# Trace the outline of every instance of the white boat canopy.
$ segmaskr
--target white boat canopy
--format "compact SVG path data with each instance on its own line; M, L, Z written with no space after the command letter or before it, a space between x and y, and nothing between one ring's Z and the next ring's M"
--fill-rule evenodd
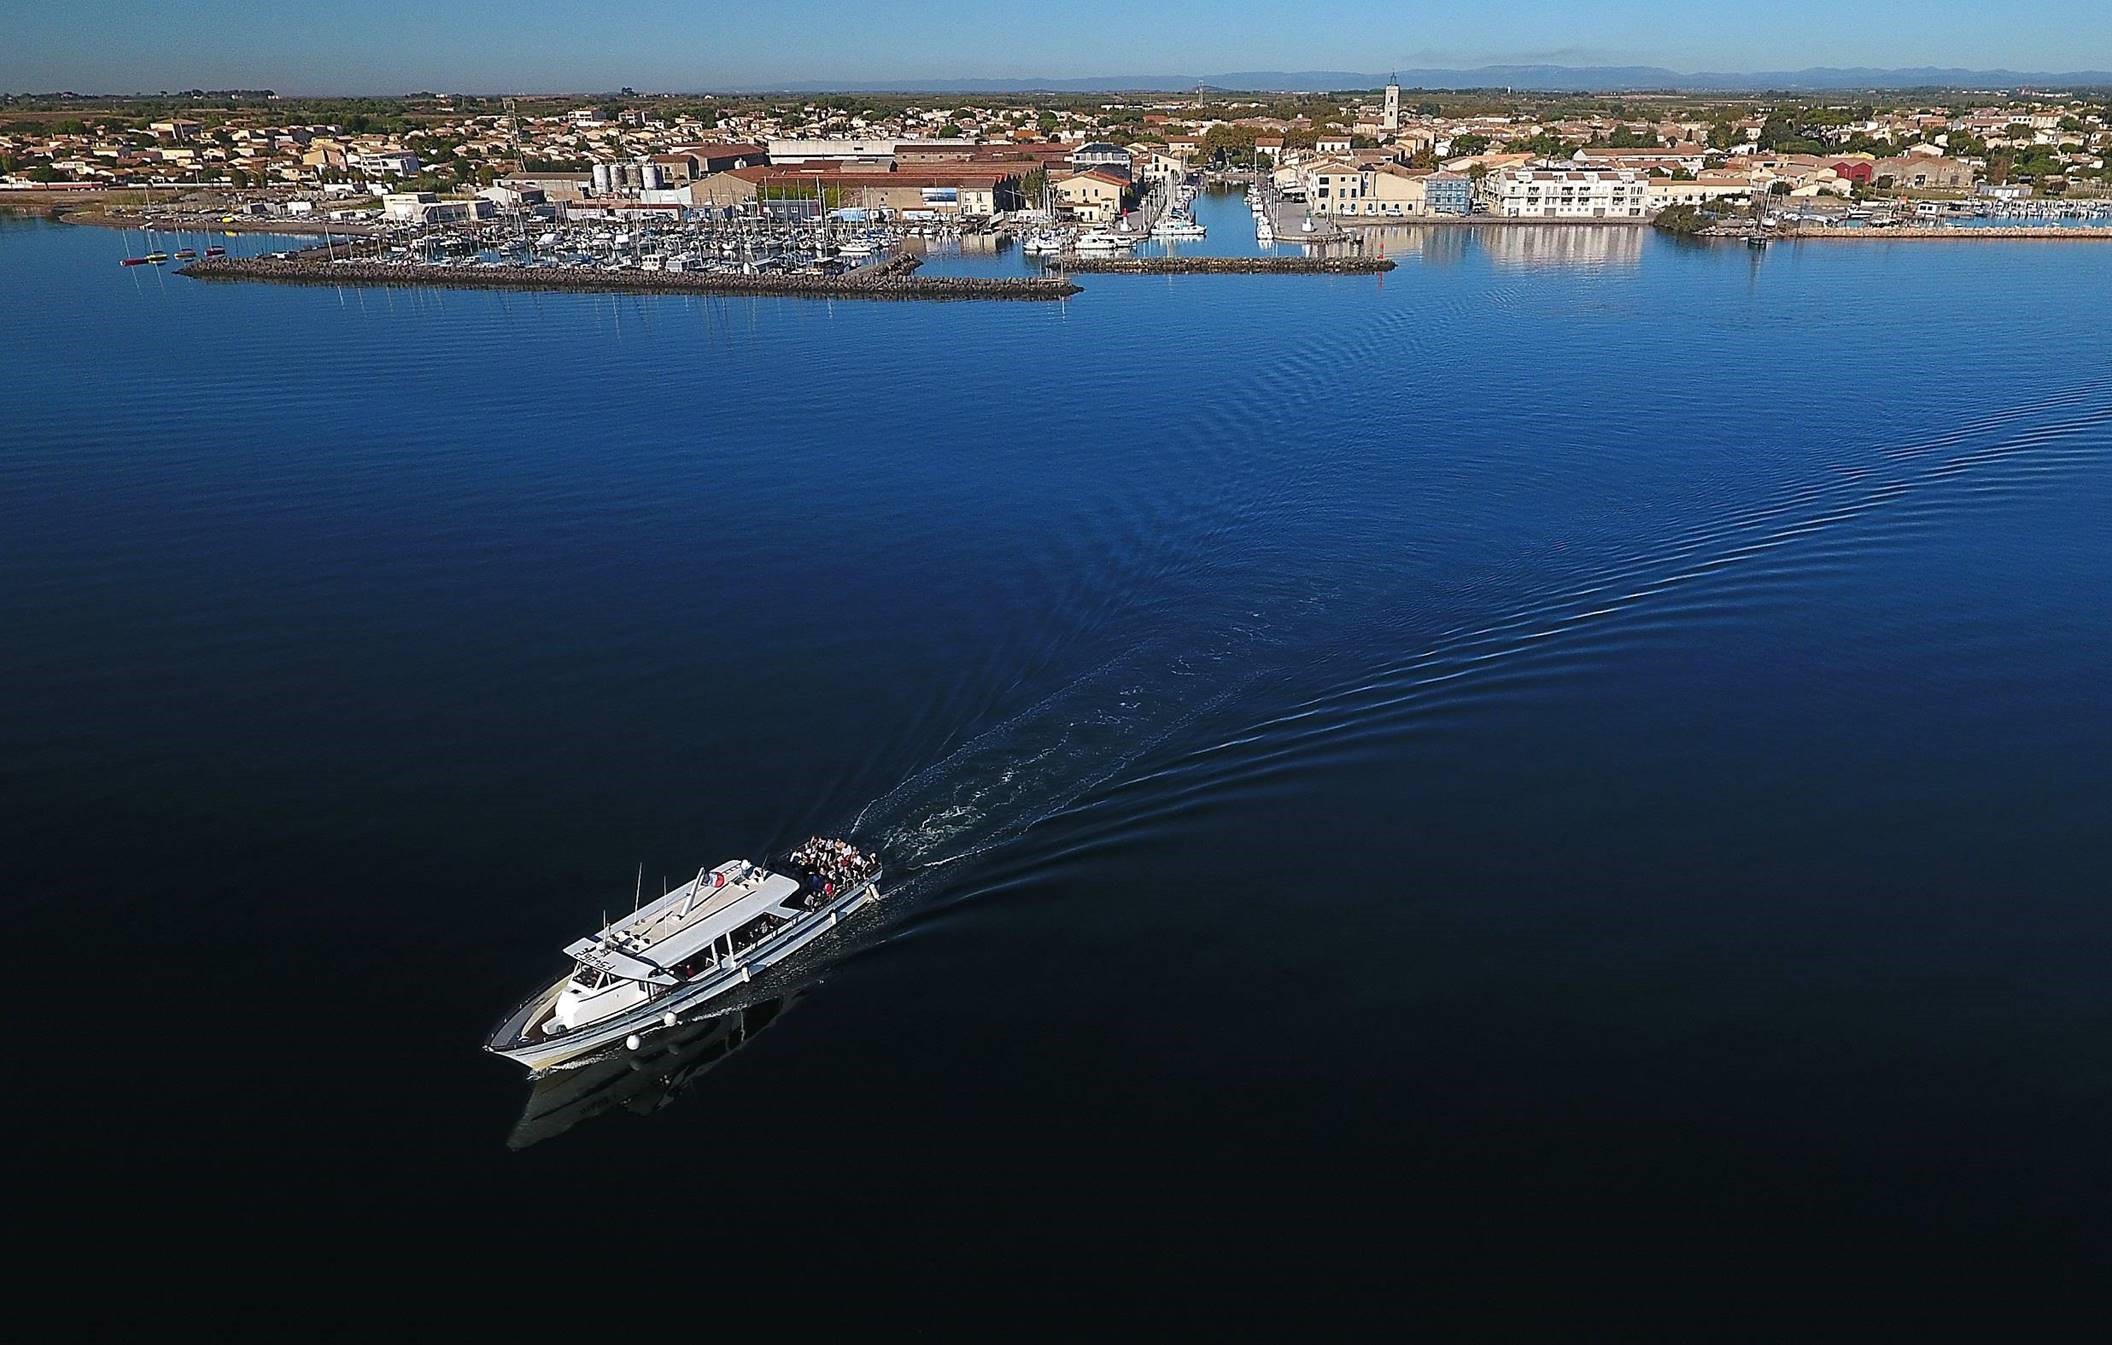
M629 919L593 937L580 939L565 949L566 955L586 965L626 979L664 985L679 983L669 970L712 947L718 940L799 893L799 883L784 875L768 874L753 882L735 882L719 888L712 884L716 871L668 894Z

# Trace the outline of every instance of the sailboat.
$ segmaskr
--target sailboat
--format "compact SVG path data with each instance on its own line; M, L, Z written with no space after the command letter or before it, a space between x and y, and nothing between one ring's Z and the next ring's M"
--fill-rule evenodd
M1060 253L1066 245L1065 234L1053 226L1054 214L1049 183L1045 176L1042 186L1041 216L1047 223L1042 227L1026 234L1021 241L1022 251L1030 255L1050 255Z

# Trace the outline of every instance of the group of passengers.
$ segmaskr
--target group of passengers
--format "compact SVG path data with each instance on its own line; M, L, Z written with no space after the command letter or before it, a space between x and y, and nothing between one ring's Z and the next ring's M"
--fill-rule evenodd
M838 887L863 881L878 872L878 860L844 840L815 836L792 851L791 860L796 865L815 875L831 894Z

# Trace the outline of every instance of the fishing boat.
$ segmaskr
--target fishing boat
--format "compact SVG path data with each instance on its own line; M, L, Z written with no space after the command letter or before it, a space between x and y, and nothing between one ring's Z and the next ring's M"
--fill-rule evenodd
M1177 211L1170 211L1153 225L1150 231L1152 237L1160 239L1191 239L1202 238L1207 235L1207 228L1191 216Z
M224 246L216 245L212 245L205 248L205 256L209 258L222 256L226 255L227 250Z
M745 860L731 860L708 870L563 950L574 964L567 974L519 1005L494 1031L485 1049L517 1061L535 1074L620 1044L637 1051L649 1035L724 1011L736 990L835 928L844 917L880 899L878 859L843 841L816 838L791 853L786 875Z
M142 260L150 264L160 265L165 263L168 259L168 254L161 251L153 251L146 254Z
M1021 247L1023 252L1035 255L1059 253L1063 250L1065 243L1064 235L1058 231L1052 229L1033 232L1022 238Z
M198 254L195 249L187 248L180 248L172 254L175 259L182 260L187 260L196 258Z
M121 259L121 266L128 267L134 267L148 264L148 259L145 257L130 257Z

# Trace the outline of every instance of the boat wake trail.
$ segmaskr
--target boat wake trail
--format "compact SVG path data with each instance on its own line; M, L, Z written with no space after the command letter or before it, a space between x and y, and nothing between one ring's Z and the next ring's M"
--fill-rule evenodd
M1904 526L1947 482L2028 459L2043 471L2065 461L2086 466L2103 456L2106 426L2112 426L2112 378L2066 388L1914 440L1880 445L1786 483L1763 501L1749 501L1556 584L1517 591L1504 609L1434 631L1399 630L1394 657L1344 666L1325 648L1308 648L1297 639L1299 612L1257 613L1209 651L1144 648L1111 661L956 747L863 808L849 830L879 846L900 878L910 880L996 849L1109 784L1202 718L1266 678L1314 688L1209 747L1175 743L1173 753L1215 779L1304 754L1311 745L1461 696L1522 657L1555 656L1569 637L1678 602L1677 593L1710 580L1759 583L1786 562L1780 554L1811 546L1863 519ZM1386 595L1366 594L1375 619Z
M1208 651L1137 651L1112 660L966 742L861 809L850 833L871 839L903 878L970 859L1006 843L1120 776L1123 771L1260 677L1260 654L1274 643L1256 629Z
M2070 388L1954 427L1938 435L1878 449L1868 464L1832 466L1824 479L1787 487L1772 500L1684 529L1662 545L1526 598L1508 613L1441 632L1408 655L1374 665L1282 712L1260 719L1227 741L1196 756L1217 758L1207 772L1221 785L1245 774L1277 768L1342 735L1365 735L1404 717L1420 716L1468 696L1526 660L1562 657L1563 646L1625 618L1661 617L1683 600L1677 595L1713 580L1732 586L1759 583L1790 563L1783 553L1819 545L1829 535L1861 522L1880 523L1872 539L1881 541L1885 528L1910 526L1919 514L1944 509L1943 488L1997 468L2037 476L2067 468L2100 469L2112 445L2112 379Z

